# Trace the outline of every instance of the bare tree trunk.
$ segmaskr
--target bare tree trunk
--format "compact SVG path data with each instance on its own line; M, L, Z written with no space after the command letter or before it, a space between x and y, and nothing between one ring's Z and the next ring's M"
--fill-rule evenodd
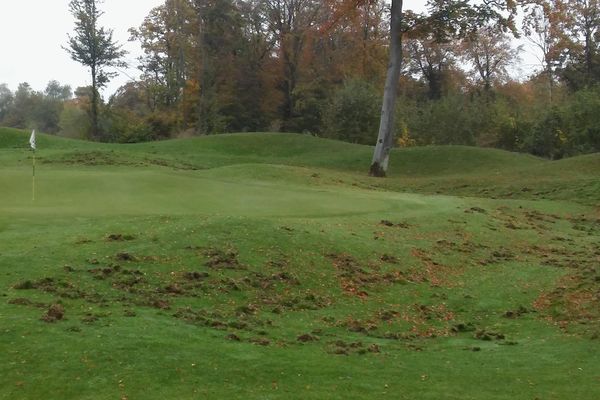
M92 76L92 91L91 106L92 132L91 132L93 140L99 140L99 135L98 112L98 101L97 78L97 74L96 67L92 66L91 70Z
M208 134L209 126L208 128L207 95L207 56L205 38L205 30L202 12L200 8L198 11L198 38L197 38L199 47L198 49L198 53L200 57L200 64L198 80L200 86L200 90L197 108L197 120L196 133L204 135L204 134Z
M393 147L394 139L394 118L398 84L401 69L402 57L402 45L401 32L403 0L392 0L391 13L391 35L390 58L384 91L383 101L378 138L374 152L369 174L376 177L385 177L387 171L389 160L389 153Z

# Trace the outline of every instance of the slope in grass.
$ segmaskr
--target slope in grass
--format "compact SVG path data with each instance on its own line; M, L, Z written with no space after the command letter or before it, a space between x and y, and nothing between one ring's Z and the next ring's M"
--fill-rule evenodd
M263 134L230 135L131 145L96 144L40 136L38 198L32 203L27 132L2 131L0 135L0 295L0 348L5 357L0 365L0 397L77 399L144 398L336 399L388 397L402 399L499 399L572 398L595 400L600 389L597 373L600 325L598 296L600 221L594 208L578 204L573 191L584 182L596 182L594 156L554 163L500 151L459 147L435 147L401 150L392 155L403 172L388 180L366 178L362 165L370 157L370 148L297 135ZM511 186L528 185L528 190L508 197L534 197L536 201L491 199ZM397 193L409 191L477 195L481 198ZM567 201L541 200L562 195Z
M71 166L144 167L155 166L181 170L203 170L227 167L235 167L206 173L217 178L221 173L229 179L273 180L303 182L313 185L352 185L370 189L379 188L387 190L487 197L572 200L593 206L600 195L598 175L600 171L600 155L595 154L551 162L526 155L497 150L458 146L433 146L394 150L391 161L390 177L386 180L367 178L366 173L371 155L371 147L316 138L308 135L256 133L223 135L127 145L99 144L40 135L38 157L42 165ZM3 129L0 134L0 163L26 168L30 155L27 149L27 132Z

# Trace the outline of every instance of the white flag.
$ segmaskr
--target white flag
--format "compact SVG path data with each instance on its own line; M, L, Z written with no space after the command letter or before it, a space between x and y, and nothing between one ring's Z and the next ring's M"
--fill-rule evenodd
M30 138L29 141L31 148L31 149L36 150L36 145L35 130L33 130Z

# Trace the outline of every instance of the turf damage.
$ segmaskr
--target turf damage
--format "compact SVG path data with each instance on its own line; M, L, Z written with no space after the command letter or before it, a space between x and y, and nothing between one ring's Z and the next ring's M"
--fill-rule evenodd
M118 147L112 155L93 143L79 151L55 149L49 158L70 157L72 161L40 164L48 183L35 209L16 198L29 195L29 181L21 180L19 161L2 173L8 192L1 192L0 240L3 269L0 280L1 343L6 349L0 394L11 398L44 398L44 387L71 399L101 392L113 397L235 398L242 391L247 398L379 398L392 393L399 398L445 398L451 386L457 398L526 398L575 398L595 400L597 391L598 306L599 217L597 209L597 181L537 160L525 162L527 174L522 176L504 162L468 170L466 158L459 167L404 163L399 177L373 181L360 174L359 156L328 150L339 159L329 162L318 157L272 156L267 164L229 142L226 149L210 148L223 137L187 142ZM198 170L146 162L144 159L180 159ZM87 164L72 153L88 154L94 162ZM446 196L423 196L396 192L440 193ZM554 180L539 179L541 169ZM56 374L47 367L60 361ZM473 379L487 384L475 387Z

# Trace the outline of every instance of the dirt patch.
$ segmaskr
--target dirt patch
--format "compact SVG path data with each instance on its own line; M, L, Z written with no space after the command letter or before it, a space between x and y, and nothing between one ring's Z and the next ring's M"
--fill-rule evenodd
M29 290L34 289L41 290L47 292L56 292L57 287L68 287L71 285L66 282L61 282L50 277L46 277L36 281L26 280L13 285L13 288L19 290Z
M160 166L167 167L177 170L199 170L204 168L196 166L192 164L179 161L162 159L158 159L144 158L144 162L151 165L156 165Z
M39 302L34 302L28 299L24 298L16 298L8 301L8 304L26 306L30 306L38 308L44 308L48 307L47 304Z
M209 268L216 269L220 269L243 270L247 269L247 266L241 264L238 259L239 255L236 250L231 248L226 250L210 247L203 251L204 256L208 258L206 264Z
M342 326L352 332L361 333L367 336L391 340L431 339L438 337L445 337L455 334L461 329L467 330L468 328L454 322L455 313L447 307L445 303L431 305L419 304L413 304L400 307L396 309L382 309L378 311L369 319L361 320L350 318L336 323L336 326Z
M460 322L452 326L451 330L455 333L473 332L476 330L476 326L473 323L469 322Z
M300 281L296 276L291 274L287 272L278 272L280 273L275 273L269 276L268 279L273 282L283 282L296 286L300 285Z
M115 241L119 242L126 241L131 241L135 239L136 238L134 235L128 234L113 233L106 236L106 241Z
M40 158L41 163L58 163L70 165L79 165L96 166L100 165L119 166L137 166L154 165L171 168L177 170L197 170L201 168L192 164L174 160L144 157L143 159L136 160L132 160L128 154L127 156L111 151L95 151L81 152L79 151L66 154L60 157L48 158Z
M133 317L137 316L137 314L136 312L132 310L127 309L123 311L123 315L126 317Z
M117 261L128 262L132 262L137 261L137 257L127 252L118 252L114 257Z
M453 287L452 278L461 274L463 269L454 268L454 269L437 262L423 249L414 248L411 252L412 256L418 259L422 263L422 267L412 269L406 274L406 278L409 282L418 283L429 283L430 286L435 287Z
M391 221L387 220L381 220L379 223L379 225L387 227L393 227L406 229L410 228L410 225L409 224L405 222L401 222L395 223Z
M479 265L489 265L508 262L517 259L517 254L511 250L503 247L492 251L487 258L479 261Z
M332 253L327 255L336 271L341 286L344 291L350 294L366 299L369 295L366 289L370 286L380 284L391 284L401 282L406 282L406 279L401 271L397 271L381 273L374 264L368 265L363 265L350 255L346 254L336 254Z
M42 321L49 323L53 323L63 319L65 314L65 310L62 304L56 303L55 304L51 304L45 314L41 318Z
M513 310L508 310L502 315L506 318L512 319L520 317L531 312L531 310L530 310L525 307L521 305L517 309Z
M553 214L548 214L542 213L536 210L531 210L526 212L525 210L524 215L527 220L532 223L537 223L542 222L554 224L562 218Z
M92 324L100 319L100 316L96 314L91 313L87 313L81 318L81 322L87 324Z
M377 330L380 327L373 321L364 321L356 319L350 318L345 321L342 324L348 331L358 333L366 333Z
M593 217L587 216L582 214L582 215L575 216L568 219L571 224L573 229L582 232L587 233L590 235L598 234L600 231L600 218Z
M261 304L265 306L274 306L271 311L273 314L281 314L287 311L293 311L316 310L328 307L332 304L332 300L328 298L312 293L302 293L296 294L283 292L283 294L266 294L262 297L260 299Z
M252 304L248 304L246 305L240 306L235 309L237 315L252 315L256 314L259 310L259 309L256 305Z
M478 207L472 207L466 210L465 209L465 213L474 213L487 214L487 212L485 209Z
M278 270L287 268L289 265L289 261L286 259L272 259L274 260L269 260L266 264L267 267L273 269L278 269Z
M297 341L304 343L308 342L319 341L319 339L317 336L310 334L306 333L308 334L303 334L297 337Z
M372 344L368 346L367 351L371 353L380 353L381 351L380 346L376 344Z
M205 279L209 277L209 273L205 272L189 271L191 272L185 272L183 275L184 279L185 279L189 281L200 281Z
M400 263L399 259L395 256L387 254L383 254L380 258L381 261L385 263L392 264L398 264Z
M17 290L29 290L34 289L36 288L34 282L30 280L26 280L17 283L13 285L13 288Z
M12 299L8 301L8 304L19 305L24 305L26 306L34 304L29 299L23 298L15 298L17 299Z
M85 152L78 151L65 154L59 158L46 158L41 160L42 163L60 163L70 165L76 164L81 165L95 166L102 165L140 165L140 163L133 162L112 152L91 151Z
M253 288L264 290L270 290L274 288L276 284L282 284L292 286L296 286L300 285L299 279L295 276L287 272L278 272L270 275L266 275L257 272L253 272L243 277L238 282Z
M548 320L567 332L593 335L600 331L600 267L592 262L588 263L583 262L576 268L570 267L571 272L560 280L556 288L548 292L542 293L534 302L532 307Z
M476 330L473 336L475 339L485 341L499 340L503 340L505 339L505 335L501 333L493 331L491 331L483 329L478 329L480 330Z
M136 274L137 275L124 276L117 280L113 281L112 286L115 288L123 290L129 292L136 292L135 288L136 286L147 282L145 278Z
M540 264L564 269L566 273L558 282L555 288L541 294L533 303L533 309L539 313L541 317L556 325L564 331L572 334L593 335L600 330L600 267L598 263L598 249L591 245L586 248L577 248L573 245L562 246L530 246L524 251L528 254L541 259ZM580 217L573 219L580 222Z
M159 309L163 310L167 310L171 308L170 305L169 301L168 301L164 299L151 299L149 303L150 306Z
M373 344L366 345L362 342L346 342L342 340L336 340L328 343L326 350L329 354L340 355L346 355L355 354L364 355L370 353L380 353L381 349L379 345Z
M164 287L163 292L174 295L180 295L184 293L184 289L179 285L177 283L173 283Z
M93 275L95 279L105 279L121 271L121 269L120 265L111 265L104 268L97 268L89 269L88 272Z

